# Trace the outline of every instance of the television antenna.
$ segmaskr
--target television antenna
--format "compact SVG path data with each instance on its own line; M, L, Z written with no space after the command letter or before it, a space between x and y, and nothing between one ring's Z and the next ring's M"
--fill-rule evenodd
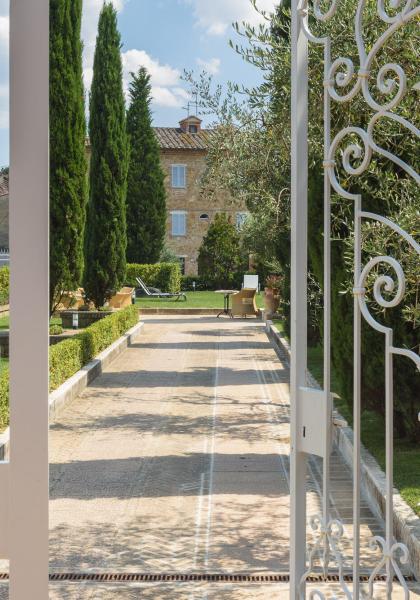
M187 111L187 117L191 116L191 107L195 107L195 111L194 116L198 117L199 113L199 109L198 94L196 93L192 96L196 99L188 101L188 103L186 107L182 107Z

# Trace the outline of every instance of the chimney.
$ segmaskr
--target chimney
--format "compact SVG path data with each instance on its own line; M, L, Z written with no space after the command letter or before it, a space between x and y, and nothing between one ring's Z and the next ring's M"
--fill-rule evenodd
M201 130L201 126L202 120L195 116L189 116L181 121L180 122L180 127L183 132L193 134L199 133Z

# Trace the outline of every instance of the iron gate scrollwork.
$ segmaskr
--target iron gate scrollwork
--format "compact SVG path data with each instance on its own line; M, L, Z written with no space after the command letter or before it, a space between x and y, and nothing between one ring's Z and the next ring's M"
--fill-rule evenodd
M370 542L371 547L380 548L380 557L370 573L366 597L375 598L375 578L384 568L386 573L386 599L392 598L394 578L398 580L406 600L410 595L399 564L408 562L409 556L407 547L395 541L393 527L393 430L394 408L393 357L400 354L413 361L420 371L420 356L411 350L394 345L393 330L379 322L370 308L372 302L384 309L396 307L402 302L406 289L406 280L403 267L396 258L386 255L373 257L363 265L362 229L364 222L376 222L398 235L418 256L420 247L414 238L386 216L363 210L363 195L347 190L341 181L341 176L360 177L369 170L373 156L379 156L391 161L401 169L418 185L420 176L411 165L375 141L375 126L384 119L395 123L415 139L420 137L420 129L396 111L408 91L419 91L420 84L416 83L410 90L405 69L395 61L378 66L380 53L394 34L420 17L420 7L411 0L390 0L388 9L384 0L376 0L376 13L383 25L383 31L367 50L364 40L363 19L368 0L359 0L353 17L354 39L357 50L357 62L348 56L332 57L333 41L329 35L320 37L312 32L311 25L327 24L336 14L341 0L331 0L327 5L319 0L294 0L292 4L292 363L291 384L292 406L292 451L291 462L292 488L291 553L291 599L306 599L306 582L318 558L326 576L331 563L338 569L340 587L343 597L353 600L361 599L360 578L360 545L361 453L360 430L361 408L361 326L362 318L373 328L384 335L385 343L386 492L385 523L385 537L375 536ZM306 523L305 481L307 445L302 444L300 428L305 415L305 402L312 401L306 384L306 305L307 243L301 244L302 237L307 237L308 97L308 43L322 45L324 53L324 340L324 417L327 423L324 450L316 453L323 457L323 514L311 518L310 525L315 535L315 543L306 555ZM354 210L354 387L353 408L354 412L353 587L349 586L344 577L344 561L340 546L343 535L343 524L330 516L330 449L332 404L330 390L331 254L331 195L333 191L344 201L352 201ZM363 128L357 123L345 127L331 139L331 103L345 104L362 98L371 113L367 126ZM312 590L309 599L326 600L325 591ZM374 85L383 102L378 100L372 90ZM378 266L387 267L385 272L378 271Z

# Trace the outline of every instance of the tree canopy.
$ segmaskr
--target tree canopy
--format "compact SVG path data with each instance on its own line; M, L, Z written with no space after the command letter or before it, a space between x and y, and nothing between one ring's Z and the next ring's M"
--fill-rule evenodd
M50 0L50 311L58 303L62 292L75 289L80 285L83 271L83 249L87 196L87 181L86 176L87 166L85 150L86 125L84 108L84 89L82 75L82 49L81 34L82 0Z
M164 183L164 175L160 161L160 149L152 125L152 120L150 107L151 97L150 76L145 68L141 67L137 74L132 74L132 79L129 90L131 103L127 115L127 130L130 142L130 158L128 174L127 199L127 261L131 263L146 264L156 263L159 259L164 245L166 226L166 195Z
M112 4L105 2L100 14L93 69L93 77L90 100L90 114L89 129L91 148L90 177L90 194L87 219L85 289L87 296L99 308L124 282L126 267L126 197L129 148L126 129L126 113L122 79L121 40L117 25L117 14Z

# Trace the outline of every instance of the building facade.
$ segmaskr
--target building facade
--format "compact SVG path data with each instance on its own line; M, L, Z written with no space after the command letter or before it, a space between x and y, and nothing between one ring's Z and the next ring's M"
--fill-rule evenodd
M155 127L154 129L160 148L161 164L165 174L167 213L166 246L176 254L180 261L182 274L194 276L198 274L198 256L200 247L209 226L217 213L224 212L230 216L233 223L240 227L248 215L245 204L237 201L226 191L218 191L208 199L202 192L202 178L205 172L209 145L212 134L212 130L202 128L200 119L194 116L190 116L180 122L179 127ZM90 159L90 144L88 139L86 145L88 159Z
M167 194L167 227L166 244L180 259L182 273L189 275L197 275L198 271L197 259L202 241L216 213L221 212L227 213L239 228L247 215L246 207L233 199L227 192L218 192L210 199L201 193L201 182L205 171L209 142L213 131L201 128L201 120L193 115L180 122L179 128L154 128L161 150L161 161L166 177L165 181Z

